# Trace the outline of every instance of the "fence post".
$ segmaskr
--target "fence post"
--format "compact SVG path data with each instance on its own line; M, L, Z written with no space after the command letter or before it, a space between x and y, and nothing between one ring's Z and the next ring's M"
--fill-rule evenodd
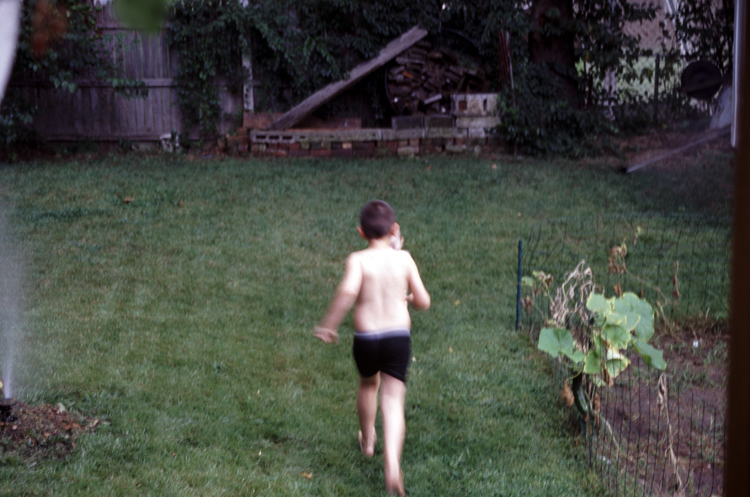
M515 326L516 332L519 328L521 308L522 279L522 240L519 240L518 247L518 261L517 284L516 314L516 321Z
M655 61L654 93L653 112L653 122L657 124L658 118L659 82L660 70L660 54L657 54Z

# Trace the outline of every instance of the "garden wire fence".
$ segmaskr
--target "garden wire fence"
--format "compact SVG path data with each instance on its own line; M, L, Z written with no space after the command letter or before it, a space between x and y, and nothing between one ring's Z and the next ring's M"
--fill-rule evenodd
M519 241L517 312L516 327L528 333L535 344L548 316L549 300L542 294L535 294L521 285L521 278L541 270L553 277L552 289L583 259L592 269L598 291L609 297L619 292L632 291L651 303L659 321L675 324L699 316L721 320L728 315L728 302L731 234L729 218L706 215L633 214L551 219L536 225L525 240ZM677 360L661 372L647 366L637 354L631 354L631 366L617 377L611 387L600 388L584 379L583 386L592 408L586 417L570 407L570 424L581 434L588 463L612 495L632 496L691 495L709 497L722 494L725 429L725 400L721 359L715 360L713 378ZM561 391L572 373L560 360L552 360L554 378ZM698 341L684 343L684 335L678 335L670 347L690 354ZM667 347L668 340L656 344Z
M532 271L544 271L558 282L582 260L592 269L599 291L608 296L614 295L616 287L642 296L669 319L677 319L700 314L722 318L728 315L729 265L731 245L730 220L727 216L666 214L628 215L621 214L574 217L548 220L533 227L526 239L519 244L519 287L521 275L531 276ZM545 318L537 314L520 311L524 303L524 296L519 289L517 304L517 327L522 322L527 329L537 327ZM618 247L626 252L621 262L611 253Z

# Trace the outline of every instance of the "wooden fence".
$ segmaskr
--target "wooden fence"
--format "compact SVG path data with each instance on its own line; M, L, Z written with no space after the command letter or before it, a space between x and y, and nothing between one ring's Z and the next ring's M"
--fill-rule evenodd
M173 77L176 72L178 55L164 43L163 34L147 35L121 25L116 18L110 3L97 14L97 25L106 35L112 35L111 56L113 61L124 70L124 77L142 80L148 89L148 96L144 98L128 98L118 95L112 87L104 83L91 80L77 81L78 90L73 93L61 88L55 88L49 81L27 80L12 82L10 90L38 108L32 128L48 141L73 141L85 139L96 141L110 141L127 140L137 142L159 140L160 136L176 131L182 132L182 118L178 103L177 89ZM239 121L243 110L243 94L231 94L225 86L217 84L223 113L218 132L226 132Z

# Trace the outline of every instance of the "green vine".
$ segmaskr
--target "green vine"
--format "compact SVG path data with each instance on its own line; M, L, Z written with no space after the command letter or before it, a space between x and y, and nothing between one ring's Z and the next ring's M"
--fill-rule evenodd
M217 124L221 116L221 107L216 85L219 79L223 79L231 92L240 92L247 76L242 64L242 58L247 52L247 12L238 0L178 0L172 4L169 21L165 29L165 42L179 50L180 60L176 78L179 104L183 114L184 131L188 133L197 126L202 137L216 133Z

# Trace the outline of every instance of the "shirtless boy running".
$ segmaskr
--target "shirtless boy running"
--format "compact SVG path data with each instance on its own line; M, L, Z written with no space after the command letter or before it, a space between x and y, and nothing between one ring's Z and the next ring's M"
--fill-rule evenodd
M411 355L410 342L411 319L408 310L408 303L419 309L429 309L430 296L424 286L415 263L408 252L399 250L403 242L393 209L384 201L372 200L361 210L359 232L370 243L367 249L350 254L346 261L344 275L330 304L328 311L315 331L315 336L327 343L338 343L338 327L353 305L355 331L353 353L360 375L357 405L361 430L358 435L361 450L368 457L374 455L376 438L375 423L377 411L377 393L382 384L381 407L384 441L384 471L386 492L405 496L400 460L405 434L404 404L406 391L406 374Z

